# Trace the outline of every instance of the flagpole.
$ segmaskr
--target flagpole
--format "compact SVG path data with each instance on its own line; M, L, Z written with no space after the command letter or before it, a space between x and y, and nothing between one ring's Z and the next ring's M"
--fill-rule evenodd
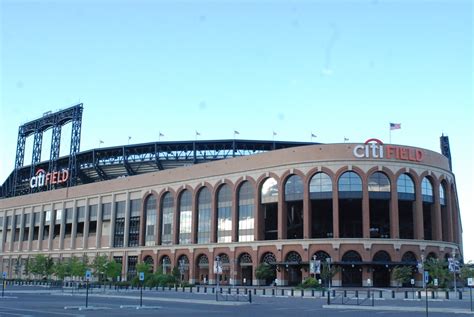
M392 130L389 124L389 144L392 144L391 136Z

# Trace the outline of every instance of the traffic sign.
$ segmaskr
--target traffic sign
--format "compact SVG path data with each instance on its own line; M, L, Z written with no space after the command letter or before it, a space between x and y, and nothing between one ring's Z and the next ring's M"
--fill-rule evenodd
M410 283L412 284L410 285L414 285L415 283L415 279L411 279Z
M85 274L85 277L87 281L90 281L91 277L91 271L89 270L87 270Z
M434 286L438 286L438 279L436 278L433 280Z
M144 281L145 279L145 277L144 272L139 272L139 279L140 281Z
M2 275L4 279L7 277L7 272L3 272L3 275Z
M474 286L474 283L473 278L468 278L467 281L468 286Z
M429 273L428 271L424 271L424 282L427 283L429 282Z

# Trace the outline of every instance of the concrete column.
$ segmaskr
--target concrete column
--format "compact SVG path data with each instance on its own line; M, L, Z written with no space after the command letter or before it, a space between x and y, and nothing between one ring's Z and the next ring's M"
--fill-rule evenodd
M303 196L303 238L306 239L312 238L311 237L312 215L310 209L310 203L309 186L307 183L304 187Z
M39 231L38 238L38 242L37 247L38 245L38 250L42 250L43 242L44 225L45 221L45 215L44 208L43 206L41 207L40 216ZM10 249L11 251L11 248Z
M453 219L452 202L451 204L452 198L451 188L448 183L448 186L444 189L446 189L445 197L446 201L447 222L446 227L447 225L447 232L448 236L446 238L445 236L445 241L452 242L454 241L454 236L453 232L454 230Z
M30 219L30 224L28 240L28 251L31 251L32 249L34 229L34 208L31 208ZM5 229L4 232L6 232ZM4 221L5 223L5 220Z
M416 197L413 216L414 216L414 238L416 239L423 240L424 238L423 214L423 207L422 200L421 187L420 182L416 181L415 184Z
M100 196L98 201L97 212L97 219L96 238L96 248L99 249L101 248L102 230L102 216L103 212L102 207L102 196Z
M433 240L438 241L442 241L442 223L441 210L439 192L440 183L436 180L435 179L433 186L434 201L434 205L432 207L431 217L432 221L432 234Z
M231 216L232 226L231 241L233 242L237 242L238 240L238 225L239 219L238 200L238 196L236 187L234 186L232 190L232 199Z
M49 231L48 240L48 244L47 248L48 250L52 250L53 242L53 237L54 227L56 216L56 211L54 208L54 204L52 204L51 207L50 216Z
M334 180L333 183L333 201L332 199L333 205L333 238L339 238L340 235L339 230L339 207L338 188L336 180Z
M264 239L264 223L262 205L260 204L261 196L259 192L257 187L256 189L254 203L254 239L255 241L259 241Z
M116 215L116 195L113 195L111 205L111 215L110 226L109 245L110 248L113 248L114 244L115 227Z
M15 210L13 210L13 212L11 216L12 217L11 224L11 229L10 233L11 237L9 244L9 251L12 252L14 248L14 236L16 227L15 214Z
M72 224L71 233L71 243L70 247L71 249L75 249L76 245L77 229L78 212L77 201L74 201L73 210Z
M62 212L60 228L59 246L59 250L63 250L64 248L65 231L66 223L66 215L65 206L65 202L63 202L62 205Z
M368 186L366 178L361 176L362 180L362 232L363 238L367 238L366 239L370 238L370 212Z
M161 245L162 224L162 208L160 200L161 197L156 197L157 201L156 210L157 214L156 221L156 225L155 234L156 232L155 241L156 245Z
M392 184L397 184L392 182L391 189L390 210L390 238L393 239L399 239L400 234L399 233L399 222L398 201L398 197L397 186Z
M278 235L277 233L278 240L282 240L287 239L287 211L284 194L284 187L282 181L280 180L278 184L278 208L277 206L278 214L278 222L277 226L278 230Z
M217 241L217 195L217 191L214 191L211 195L211 225L210 242L212 243L216 243ZM209 259L210 261L210 266L211 264L211 259Z
M124 247L128 247L129 238L130 218L130 194L128 191L126 195L125 215L124 233L124 237L123 241L124 241L123 245Z
M24 223L25 212L24 207L21 212L20 223L20 227L18 249L16 250L21 251L23 250L23 241L24 229L25 221Z
M89 201L87 198L86 202L84 214L84 221L83 240L83 248L85 251L88 247L88 242L89 226L90 214L89 205Z

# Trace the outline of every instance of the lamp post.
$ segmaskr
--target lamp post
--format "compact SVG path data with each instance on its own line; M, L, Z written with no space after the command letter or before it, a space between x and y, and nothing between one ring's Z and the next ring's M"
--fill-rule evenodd
M456 251L453 247L452 254L452 266L453 276L454 286L454 290L455 294L457 292L456 273L456 265L455 261Z
M183 284L183 281L185 269L185 263L184 259L180 259L182 260L179 260L179 266L181 285Z
M215 258L214 269L216 276L216 301L218 300L219 284L219 275L222 271L221 262L221 260L219 256L216 256Z

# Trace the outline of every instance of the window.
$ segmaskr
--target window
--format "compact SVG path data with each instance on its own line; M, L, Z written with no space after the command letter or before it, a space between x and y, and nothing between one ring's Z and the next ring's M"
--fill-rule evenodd
M126 205L125 201L118 201L120 202L115 202L115 210L116 216L115 221L114 242L114 247L123 247L124 245L125 222L125 211Z
M238 241L242 242L247 241L254 241L254 190L251 184L247 181L240 186L238 193L239 200L238 203L238 216L239 220L238 225Z
M330 177L325 173L321 172L316 174L311 178L310 185L310 199L327 199L332 198L332 181Z
M211 195L210 191L206 186L199 191L198 198L198 226L197 239L197 243L200 244L210 243L211 221Z
M128 246L131 247L138 246L139 244L140 221L140 210L141 200L139 199L133 199L135 200L130 200L130 218L128 242Z
M375 172L369 177L368 184L368 191L371 192L390 192L390 182L387 176L383 173L379 172Z
M285 201L288 201L303 200L303 183L301 177L297 175L291 175L287 180L285 184Z
M180 199L180 209L179 240L179 244L191 244L191 232L192 226L191 228L192 218L192 194L188 189L182 192Z
M156 200L155 196L151 195L146 199L145 208L145 215L146 219L145 228L145 245L150 246L156 245L155 244L155 229L156 223L157 207Z
M162 245L167 245L172 244L173 221L174 205L174 200L172 194L168 192L164 196L162 200L162 234L161 241Z
M261 203L267 203L278 202L278 185L277 181L273 178L269 178L263 183L261 193Z
M414 201L415 199L415 188L414 183L411 177L407 174L404 174L400 175L397 181L397 188L398 198L399 200Z
M424 177L422 181L421 188L423 199L424 202L428 202L432 203L434 201L433 198L433 187L430 181L427 177Z
M220 187L218 194L218 204L217 217L218 215L217 224L217 243L226 242L232 242L231 232L232 234L231 206L232 208L232 194L230 186L225 184Z
M440 204L443 206L447 205L446 204L445 188L442 183L441 185L440 183L439 190Z
M98 205L90 205L89 208L89 228L88 235L91 236L95 235L97 230L97 217Z
M360 177L357 173L350 171L342 174L339 179L338 186L338 190L341 192L362 192L362 182Z

